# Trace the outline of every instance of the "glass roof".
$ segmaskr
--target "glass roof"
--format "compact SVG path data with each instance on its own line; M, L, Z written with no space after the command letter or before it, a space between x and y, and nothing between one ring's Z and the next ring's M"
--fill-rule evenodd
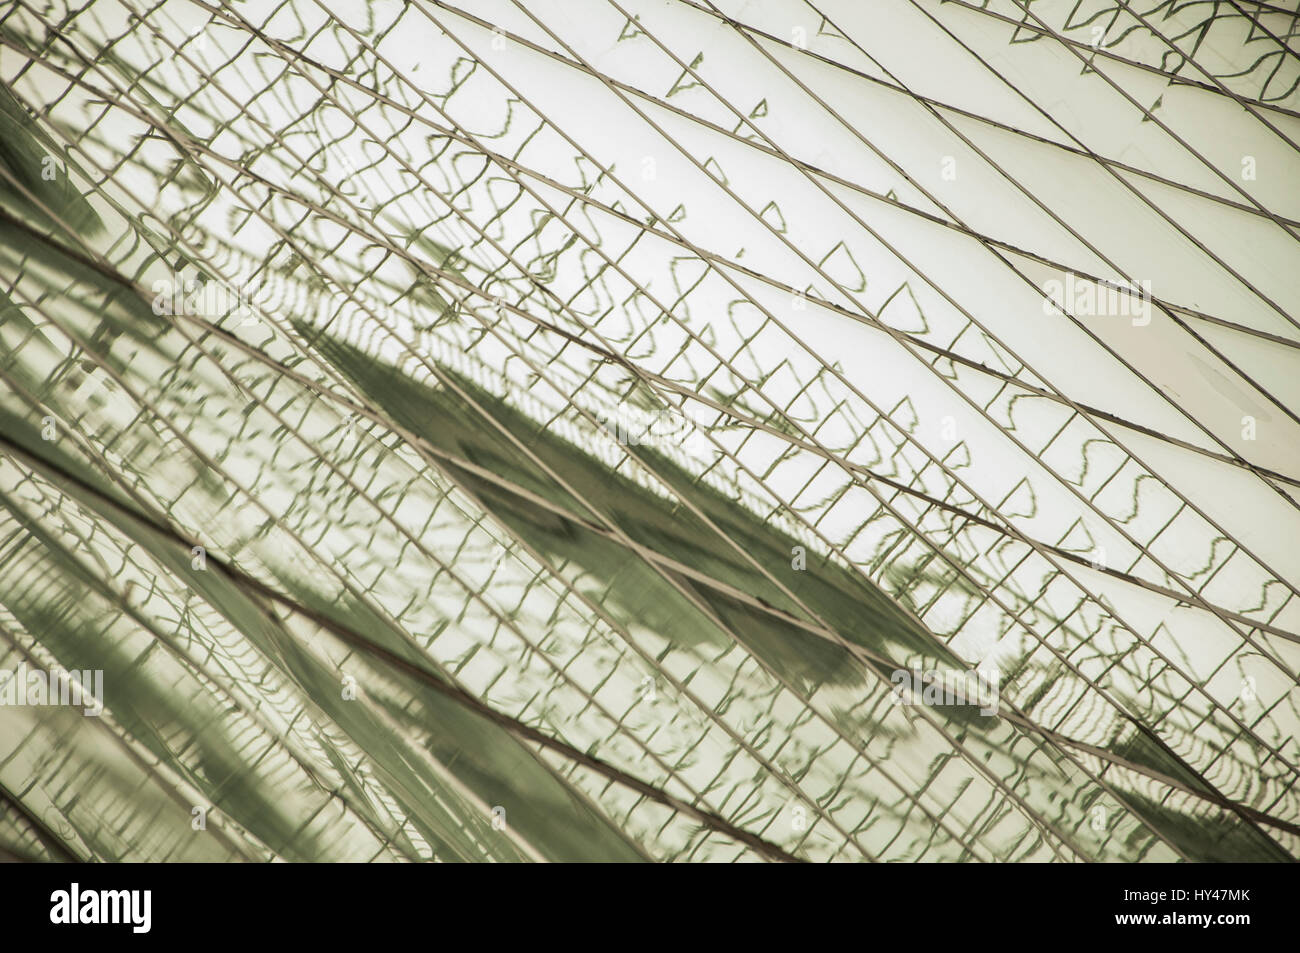
M107 860L1276 860L1300 858L1300 416L1300 29L1296 12L1256 2L656 0L208 3L203 0L16 4L0 17L0 671L102 671L102 715L37 702L0 704L0 849L20 856ZM927 701L935 679L980 687L978 705Z

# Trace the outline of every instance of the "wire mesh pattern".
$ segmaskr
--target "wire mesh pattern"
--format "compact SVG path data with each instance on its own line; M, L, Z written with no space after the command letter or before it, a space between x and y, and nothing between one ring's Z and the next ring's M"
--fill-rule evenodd
M0 706L0 849L22 857L111 860L1287 860L1299 857L1300 418L1295 415L1300 315L1300 14L1269 3L964 2L513 0L239 3L19 2L0 15L0 229L0 668L102 670L103 714L41 704ZM898 704L895 673L940 670L985 673L999 685L994 716L953 705Z

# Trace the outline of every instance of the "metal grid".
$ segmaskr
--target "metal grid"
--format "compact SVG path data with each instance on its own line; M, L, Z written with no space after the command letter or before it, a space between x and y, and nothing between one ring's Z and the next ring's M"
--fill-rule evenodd
M1243 186L1178 129L1185 113L1141 103L1135 63L1178 79L1170 94L1230 98L1260 124L1250 149L1283 140L1296 98L1285 43L1295 19L1256 7L1244 43L1239 5L1141 12L1113 5L897 5L993 78L1071 56L1163 136L1163 146L1208 172L1185 180L1163 171L1168 156L1100 156L1073 124L1022 93L1039 120L989 94L986 114L916 89L881 63L866 11L766 4L761 14L686 1L664 9L601 0L575 18L548 4L282 5L264 14L198 3L94 4L57 14L19 3L3 22L4 80L50 135L106 226L100 238L66 230L116 293L177 273L268 291L251 314L181 313L148 336L148 351L120 329L107 340L95 313L105 291L84 280L46 291L48 263L6 248L7 291L31 329L6 328L5 385L32 420L55 412L80 454L184 537L284 595L283 631L308 640L316 672L365 672L361 721L327 705L281 642L256 643L217 614L179 641L163 624L221 602L96 520L18 454L4 463L14 567L5 633L14 646L38 646L23 572L61 578L58 559L98 557L95 612L126 641L151 631L176 670L150 674L200 708L236 696L244 706L217 719L242 761L267 768L260 797L287 784L304 802L280 805L292 832L249 830L228 778L209 775L197 723L160 759L198 792L157 770L147 781L187 828L191 805L206 797L244 855L372 857L564 857L541 823L493 827L492 805L458 770L421 694L310 613L419 659L500 714L572 812L618 832L619 849L656 860L798 855L814 859L1178 858L1197 855L1177 825L1239 826L1254 852L1296 853L1296 568L1267 528L1296 518L1288 394L1269 391L1295 345L1294 289L1186 223L1183 200L1294 240L1295 204ZM1093 170L1147 210L1141 220L1255 304L1215 314L1179 284L1151 296L1152 340L1193 339L1201 364L1269 406L1267 447L1248 447L1173 398L1139 347L1072 309L1037 318L1052 274L1133 283L1144 263L1059 193L1024 181L1027 161ZM760 560L715 509L721 495L826 562L893 595L935 643L921 653L865 641L801 591L790 565ZM932 661L947 647L967 666L993 661L1009 676L999 720L978 730L932 710L890 708L886 670ZM365 355L460 403L529 470L526 477L469 458L369 394L356 377ZM618 503L600 497L532 442L544 433L603 463L615 487L643 489L703 534L711 563L647 541ZM194 838L143 847L106 794L44 805L80 834L75 856L173 856ZM784 670L716 600L725 596L754 622L839 647L854 675L838 682ZM621 554L606 572L537 546L483 494L505 492ZM610 443L599 423L612 414L636 420L668 407L690 422L687 441L655 452ZM16 758L5 789L68 790L72 758L43 774ZM646 590L679 607L691 631L666 631L634 610ZM417 782L373 745L396 734L423 765ZM977 196L994 185L1020 215L992 219ZM1199 41L1230 61L1216 73L1186 49ZM38 549L17 531L38 523L59 537ZM1240 497L1228 508L1204 490L1221 479ZM1094 378L1045 355L1048 337ZM10 170L10 190L49 210ZM1101 43L1079 49L1095 24L1108 24ZM941 158L960 170L945 193ZM32 728L4 730L29 749ZM886 118L866 123L856 97Z

